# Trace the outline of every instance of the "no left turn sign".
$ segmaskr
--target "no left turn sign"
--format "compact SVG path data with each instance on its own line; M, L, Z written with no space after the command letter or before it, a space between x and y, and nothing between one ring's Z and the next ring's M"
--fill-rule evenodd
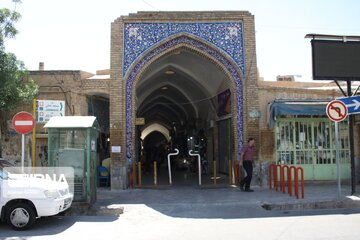
M328 116L330 119L331 120L335 122L339 122L342 121L347 117L348 113L346 105L342 102L338 100L334 100L329 103L328 104L326 108L326 112Z

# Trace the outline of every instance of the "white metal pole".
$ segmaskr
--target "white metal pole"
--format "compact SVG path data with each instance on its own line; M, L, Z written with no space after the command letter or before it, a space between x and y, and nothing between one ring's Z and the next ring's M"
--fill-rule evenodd
M22 134L22 147L21 162L21 168L23 174L24 172L24 166L25 150L25 134Z
M339 137L338 122L335 122L335 134L336 150L336 154L337 170L337 174L338 192L338 196L340 199L341 195L341 183L340 166L340 159L339 152L340 148L339 141Z
M192 153L192 150L188 150L190 151L188 152L190 156L197 156L198 158L198 167L199 171L198 169L199 177L198 175L199 181L199 185L201 185L201 159L200 154L196 154Z
M169 183L171 186L172 182L171 168L171 164L170 157L173 156L177 155L179 154L179 150L177 148L173 149L175 150L175 153L169 153L168 156L168 165L169 179Z
M170 158L171 154L172 153L168 154L168 167L169 179L169 183L171 186L172 182L171 167L171 165Z

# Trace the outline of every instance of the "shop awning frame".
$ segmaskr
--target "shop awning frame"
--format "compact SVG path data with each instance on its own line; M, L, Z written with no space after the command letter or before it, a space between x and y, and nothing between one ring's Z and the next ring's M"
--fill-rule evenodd
M302 100L280 99L276 99L268 104L268 123L270 128L273 128L275 123L278 116L326 116L326 108L327 104L332 100L330 99L323 100L306 99Z

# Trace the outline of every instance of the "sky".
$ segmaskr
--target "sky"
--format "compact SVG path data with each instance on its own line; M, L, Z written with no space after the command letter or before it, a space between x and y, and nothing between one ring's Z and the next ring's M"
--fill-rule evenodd
M19 32L15 39L8 39L5 44L7 51L15 53L18 59L23 61L28 70L38 70L39 62L44 62L46 70L81 70L94 73L98 70L110 68L110 32L111 24L116 18L140 11L208 11L225 10L248 11L255 16L256 44L257 65L261 77L267 80L275 80L277 75L295 75L298 81L311 81L311 48L310 39L304 39L305 35L309 33L339 35L351 35L360 36L360 0L355 0L22 0L21 4L16 5L16 10L23 16L16 26ZM11 9L15 7L11 0L0 0L0 8L6 7Z

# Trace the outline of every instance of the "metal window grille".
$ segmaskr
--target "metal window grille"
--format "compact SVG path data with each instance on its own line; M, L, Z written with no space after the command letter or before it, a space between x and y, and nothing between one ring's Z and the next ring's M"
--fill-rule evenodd
M336 149L335 142L335 127L334 123L327 119L319 118L278 118L276 125L276 155L277 163L292 165L307 165L312 164L316 165L327 164L336 164L335 153ZM344 164L350 162L349 142L348 125L348 121L339 122L340 161Z

